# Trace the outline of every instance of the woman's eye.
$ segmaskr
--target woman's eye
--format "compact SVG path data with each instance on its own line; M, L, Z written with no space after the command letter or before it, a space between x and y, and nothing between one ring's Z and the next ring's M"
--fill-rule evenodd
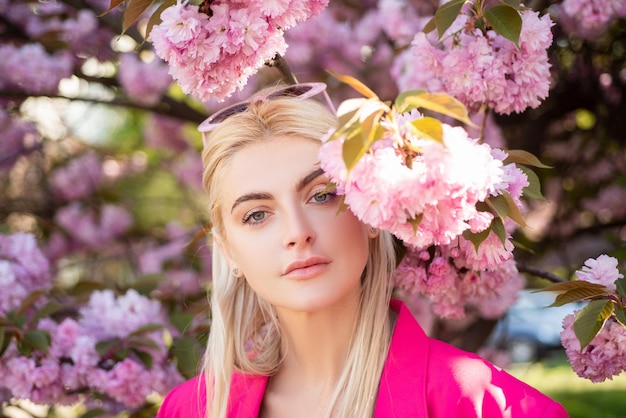
M311 200L315 202L316 203L327 203L333 200L334 197L336 197L336 192L335 190L331 190L327 191L325 190L314 194Z
M252 223L250 224L258 223L264 220L266 216L267 215L265 211L255 210L257 211L252 211L247 213L242 220L244 224L245 224Z

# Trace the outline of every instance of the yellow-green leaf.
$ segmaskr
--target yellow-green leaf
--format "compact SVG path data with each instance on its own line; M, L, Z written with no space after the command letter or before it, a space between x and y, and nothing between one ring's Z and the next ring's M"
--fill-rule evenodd
M523 150L504 150L509 156L503 160L504 164L511 163L517 163L536 167L541 168L551 168L553 167L544 164L535 156L531 153Z
M516 204L513 199L507 191L503 191L502 197L503 196L507 205L508 216L513 220L520 226L525 227L526 225L524 218L519 208Z
M508 211L509 207L505 197L502 195L498 195L500 196L490 197L485 201L491 209L493 213L497 215L499 218L503 219L508 215Z
M428 33L436 29L435 17L433 16L427 23L424 27L423 30L424 33Z
M500 240L503 245L505 245L507 238L507 233L502 219L498 217L494 217L490 226L491 229L496 235Z
M522 20L518 11L514 8L505 4L497 5L485 10L484 13L485 18L494 30L496 32L505 38L513 42L519 49L519 41L522 25Z
M437 29L438 33L438 37L441 38L445 32L452 24L455 20L459 14L463 5L465 0L453 0L446 3L439 7L435 13L435 22Z
M100 15L99 17L103 16L107 14L114 9L124 2L124 0L111 0L110 3L109 8Z
M330 75L349 85L362 95L368 98L374 98L378 99L378 96L368 87L360 81L353 77L348 75L343 75L335 72L331 70L326 70Z
M500 0L504 3L516 9L520 9L521 0Z
M422 108L452 117L474 127L475 125L469 118L466 107L459 101L450 95L443 93L431 93L417 90L403 93L399 95L396 104L397 112L401 114L417 108Z
M407 220L407 221L412 227L414 235L418 233L417 232L423 218L423 214L421 213Z
M578 312L575 318L573 327L576 335L581 345L581 351L591 342L600 331L613 312L614 308L613 302L605 300L597 300L589 302L583 309Z
M556 292L565 292L576 289L586 289L591 292L601 292L604 294L608 294L609 290L606 286L595 283L588 282L583 280L574 280L570 281L557 283L552 284L542 289L537 290L537 292L549 291Z
M123 25L123 32L126 32L139 18L148 8L152 4L154 0L128 0L127 8L124 14Z
M443 144L443 129L442 125L440 121L434 118L428 117L422 117L414 120L407 124L411 130L414 135L421 138L426 138L431 139Z
M551 306L561 306L570 303L607 295L606 289L585 287L577 287L560 294L556 296L554 303L551 304Z
M617 320L622 326L626 326L626 313L623 309L619 308L618 308L616 309L615 310L615 316ZM1 356L1 352L0 354Z
M164 10L176 4L176 0L165 0L155 11L150 17L147 24L146 30L145 39L149 39L150 34L154 26L160 24L162 20L161 15Z
M491 232L491 228L488 228L480 232L476 233L471 232L469 229L464 231L462 235L465 239L471 242L474 246L475 252L478 253L479 247L482 242L488 237Z
M530 168L523 165L518 165L516 166L526 174L529 183L530 184L523 189L523 195L530 198L542 200L546 198L542 195L540 182L539 178L535 172Z

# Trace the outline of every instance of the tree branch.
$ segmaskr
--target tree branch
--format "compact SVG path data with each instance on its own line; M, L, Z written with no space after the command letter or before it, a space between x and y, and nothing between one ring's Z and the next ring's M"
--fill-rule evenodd
M517 265L518 271L523 273L527 273L532 275L536 277L542 278L550 281L554 283L566 282L567 280L560 277L551 273L530 266L524 265Z
M9 90L0 90L0 97L23 99L30 97L44 97L56 99L63 99L73 101L78 101L122 107L138 109L180 119L198 124L208 116L186 105L167 96L163 96L161 102L154 106L147 106L134 103L128 100L118 99L106 100L84 97L69 97L58 94L34 95L19 91Z

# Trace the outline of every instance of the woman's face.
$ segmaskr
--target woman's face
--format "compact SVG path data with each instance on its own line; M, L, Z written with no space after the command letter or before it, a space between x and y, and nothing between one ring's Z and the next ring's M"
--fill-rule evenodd
M227 166L221 184L221 210L224 222L225 239L222 245L231 267L237 267L255 292L277 308L303 312L313 312L345 302L359 300L360 280L368 255L368 241L367 228L349 211L339 211L339 198L327 189L329 180L321 170L317 156L320 144L313 141L291 137L276 137L249 145L236 153Z

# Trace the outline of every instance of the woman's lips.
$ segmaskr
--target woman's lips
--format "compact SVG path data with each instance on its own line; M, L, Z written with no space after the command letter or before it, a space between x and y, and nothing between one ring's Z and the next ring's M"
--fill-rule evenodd
M291 278L295 278L302 279L314 277L324 272L328 267L331 261L323 257L315 256L289 263L284 270L282 275Z

